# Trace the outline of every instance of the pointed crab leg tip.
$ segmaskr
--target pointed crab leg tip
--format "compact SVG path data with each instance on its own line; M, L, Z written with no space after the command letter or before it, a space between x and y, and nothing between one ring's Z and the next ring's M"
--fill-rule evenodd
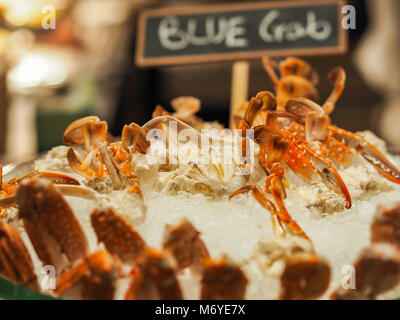
M251 189L251 187L249 186L245 186L241 188L232 193L229 197L229 201L230 200L234 197L240 194L249 192Z

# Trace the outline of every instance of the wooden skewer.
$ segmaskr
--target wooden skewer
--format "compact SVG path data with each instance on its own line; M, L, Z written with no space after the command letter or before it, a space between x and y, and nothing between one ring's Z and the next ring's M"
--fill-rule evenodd
M232 70L231 96L230 105L230 121L229 125L230 129L234 128L233 116L236 109L240 104L247 100L248 96L249 71L249 62L245 61L238 61L233 63Z

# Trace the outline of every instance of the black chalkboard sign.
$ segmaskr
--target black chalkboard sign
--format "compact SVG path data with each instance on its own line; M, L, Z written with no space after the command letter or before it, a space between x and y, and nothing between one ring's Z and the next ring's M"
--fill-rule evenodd
M143 11L139 18L136 63L140 66L153 66L209 62L245 59L258 58L263 56L302 55L342 53L347 50L347 36L345 30L341 27L340 14L343 2L339 0L310 1L295 1L233 4L185 7L160 9Z

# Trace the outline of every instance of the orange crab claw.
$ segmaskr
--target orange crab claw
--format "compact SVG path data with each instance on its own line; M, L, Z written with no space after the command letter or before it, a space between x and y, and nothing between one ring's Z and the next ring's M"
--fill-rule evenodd
M80 183L75 179L69 176L63 174L51 172L45 172L33 171L23 176L18 178L14 178L6 182L0 184L0 217L4 214L9 207L15 206L16 200L15 193L20 184L22 180L32 177L37 177L48 181L52 183L67 186L79 188ZM1 168L0 166L0 177L1 175Z
M254 121L258 113L262 111L272 111L276 110L276 100L274 95L270 92L266 91L261 91L263 92L260 92L254 97L250 100L249 104L244 116L244 119L248 126L248 127L252 127Z
M289 229L293 231L296 234L304 238L309 241L311 241L310 239L297 223L296 221L292 219L285 206L283 201L286 196L286 194L282 180L283 176L283 171L280 175L276 173L277 170L281 171L285 169L276 167L283 166L278 163L274 163L275 167L271 171L272 174L267 178L265 184L266 184L265 189L273 196L274 200L277 205L279 209L276 213L281 221L287 225Z
M271 193L279 208L278 211L275 206L271 201L267 199L266 194L258 185L248 185L241 188L236 191L230 195L229 199L230 199L238 195L238 194L247 193L251 191L254 198L259 202L261 206L267 209L272 215L272 220L274 224L274 228L276 235L284 237L286 234L286 232L282 225L282 221L295 233L304 238L310 241L309 237L305 233L296 222L291 218L284 205L283 200L285 193L284 189L283 184L279 184L279 179L275 177L275 179L267 179L266 184L270 185L267 190Z
M329 129L332 135L337 139L344 142L346 146L354 149L360 153L368 162L372 164L379 173L387 179L395 183L400 184L400 170L380 151L374 146L368 142L361 136L345 130L334 126L330 126Z
M331 71L328 75L328 79L333 83L334 87L330 95L322 107L324 111L328 116L334 110L336 102L340 97L344 89L346 78L346 74L343 68L339 67L337 67Z
M322 179L322 182L326 184L329 188L343 197L346 201L346 208L350 208L352 206L352 202L350 194L345 183L337 170L330 161L327 160L320 156L312 150L307 146L303 144L301 147L306 153L307 158L316 170Z

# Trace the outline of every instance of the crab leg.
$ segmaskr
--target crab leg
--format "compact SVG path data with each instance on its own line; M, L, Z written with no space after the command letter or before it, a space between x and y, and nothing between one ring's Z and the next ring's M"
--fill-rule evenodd
M116 283L119 273L119 267L105 249L92 254L85 256L83 260L67 272L62 275L58 281L57 288L55 292L58 297L62 295L69 289L79 284L82 284L82 298L88 300L109 300L113 299L115 290Z
M281 285L282 287L280 295L280 299L285 300L296 300L315 299L322 295L325 292L329 285L331 274L329 264L324 260L320 258L313 252L300 252L302 253L297 253L287 258L285 268L283 273L281 276Z
M310 148L304 144L297 146L302 148L305 155L313 166L317 170L323 181L330 189L343 196L346 201L346 208L350 208L352 204L351 196L345 184L337 170L330 161L325 159L317 154Z
M270 58L266 56L262 58L262 64L265 70L269 76L271 80L276 87L277 83L278 85L279 79L275 71L278 67L278 65L276 62L276 61L270 59Z
M259 202L261 206L267 209L271 213L274 226L275 233L279 236L285 237L286 232L282 225L283 221L292 231L309 240L307 236L294 220L292 220L283 203L277 191L271 192L274 199L277 203L280 210L277 210L275 206L271 201L267 199L266 194L258 185L246 185L236 191L230 195L229 199L233 198L239 194L246 193L251 191L254 198Z
M64 174L52 172L40 172L36 170L28 173L23 176L18 178L14 178L8 181L1 184L1 188L0 190L7 190L9 188L17 187L19 183L23 180L31 177L35 177L42 178L50 182L55 184L76 185L80 185L80 183L74 178Z
M245 297L246 289L248 281L242 270L237 266L232 263L228 262L224 259L217 261L209 259L204 263L203 270L201 298L203 300L243 300Z
M64 198L56 189L53 184L44 184L33 178L27 182L22 184L17 191L16 198L20 216L23 221L26 230L39 257L46 264L53 265L59 273L63 270L65 262L63 256L64 253L71 265L87 252L88 246L86 238L70 207Z
M107 249L110 253L115 254L124 262L128 263L132 263L142 254L146 247L146 243L138 233L121 217L115 214L115 213L112 209L102 210L95 209L91 215L91 222L99 241L104 243Z
M322 107L325 113L328 115L334 110L336 102L340 97L344 89L346 78L346 74L343 68L339 67L338 67L334 69L328 74L328 78L334 85L334 87L332 92Z
M146 249L136 262L136 267L134 268L132 280L125 296L125 300L139 300L143 299L147 300L160 299L167 299L180 300L183 298L181 289L174 269L163 253L147 247Z
M372 164L379 173L387 179L400 185L400 170L394 165L391 162L385 155L361 136L339 128L331 125L329 128L330 133L338 140L343 142L347 146L350 148L353 148L361 154L368 162Z
M179 270L188 267L193 266L198 269L202 269L202 264L205 259L209 258L209 253L206 246L199 236L200 234L188 220L184 220L179 226L173 227L169 227L167 230L163 247L164 249L172 253L177 262Z
M297 223L296 221L292 219L285 206L283 201L286 195L281 177L277 176L273 174L267 178L266 183L266 189L273 197L279 209L280 210L276 212L281 221L285 223L290 229L298 235L310 241L310 238L309 238Z
M22 239L17 231L9 224L0 221L0 273L5 273L6 276L16 283L24 285L31 289L35 290L39 289L36 276L30 255Z
M88 199L92 200L97 198L96 197L95 192L91 189L79 186L73 185L54 185L55 189L59 192L64 196L78 197L81 198ZM5 208L10 207L16 205L17 202L16 195L13 195L0 199L0 208Z
M46 180L53 183L58 184L63 184L68 185L71 187L77 187L80 183L75 179L69 176L63 174L50 172L45 172L33 171L19 178L14 178L4 183L0 184L0 217L6 212L7 208L14 206L16 201L15 193L21 181L29 177L38 177Z
M283 139L288 139L295 142L290 142L285 157L285 163L297 174L298 174L306 180L311 183L316 174L317 174L328 187L337 193L343 196L347 203L345 207L350 208L351 206L351 198L347 188L341 177L330 161L323 158L317 154L303 142L296 139L290 132L282 130L279 131L266 125L254 127L254 141L257 143L265 146L274 152L279 151L278 144L274 147L270 145L271 136L280 137Z

